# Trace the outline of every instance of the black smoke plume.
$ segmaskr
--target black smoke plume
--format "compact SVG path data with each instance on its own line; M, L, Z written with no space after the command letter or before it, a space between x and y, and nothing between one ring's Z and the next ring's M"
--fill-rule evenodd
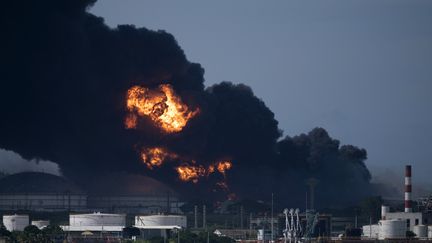
M179 190L191 187L197 192L208 195L212 190L209 183L179 183L175 172L169 164L159 170L148 170L140 160L136 147L142 146L164 146L188 159L192 159L204 164L219 159L229 159L233 161L233 169L227 172L227 180L232 192L241 198L266 198L272 192L278 193L287 205L304 205L305 180L312 177L318 179L317 198L322 206L348 202L357 198L369 186L370 176L365 164L366 151L352 146L340 146L339 141L332 139L323 128L314 129L310 133L279 140L282 134L272 112L247 86L223 82L208 88L204 87L204 69L198 64L189 62L173 36L165 31L155 31L124 24L113 29L104 24L103 19L86 12L96 0L51 0L37 1L3 1L1 19L2 30L1 47L1 91L0 148L16 151L26 159L37 158L58 162L65 176L85 185L95 174L115 172L142 173L161 180ZM171 84L175 90L190 107L198 107L201 111L180 133L168 135L162 133L150 122L144 122L137 130L126 130L124 126L126 92L133 84L154 87L164 83Z

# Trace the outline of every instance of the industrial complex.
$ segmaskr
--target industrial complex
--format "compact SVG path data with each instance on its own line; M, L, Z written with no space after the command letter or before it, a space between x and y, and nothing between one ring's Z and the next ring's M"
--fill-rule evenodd
M428 223L432 222L432 214L426 209L422 212L413 212L412 187L411 170L411 166L407 165L405 169L405 175L404 212L390 212L390 207L385 205L382 206L381 213L381 220L376 224L371 224L363 226L362 230L365 237L381 239L404 238L406 237L406 232L409 231L414 233L416 237L424 239L432 238L432 226L428 226Z
M8 176L0 180L0 209L2 213L2 224L9 232L24 231L30 224L42 230L50 225L58 225L64 233L64 240L102 239L121 240L127 238L132 240L160 238L165 240L177 237L182 231L203 232L219 237L223 237L242 242L300 242L322 240L336 241L345 240L356 241L417 239L423 242L432 240L432 201L430 197L419 201L416 208L413 207L411 176L411 165L405 167L405 185L404 210L400 212L393 210L387 205L381 205L381 218L374 223L370 217L369 224L359 224L357 218L334 216L329 213L321 213L311 208L304 211L297 209L286 209L280 212L246 213L241 205L238 216L225 212L207 213L206 205L195 205L192 211L181 211L185 203L181 201L176 193L166 186L150 178L134 176L133 180L138 180L150 186L134 190L126 190L121 194L100 192L96 193L85 192L64 178L42 173L24 173ZM52 217L62 212L67 213L67 220ZM117 184L126 183L118 179ZM131 228L135 233L131 234Z

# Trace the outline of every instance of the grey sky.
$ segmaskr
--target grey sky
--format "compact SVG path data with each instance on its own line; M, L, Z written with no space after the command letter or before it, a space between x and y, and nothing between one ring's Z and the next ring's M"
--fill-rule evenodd
M375 0L352 1L348 0L330 1L235 1L221 0L215 1L189 0L175 1L155 0L151 1L133 0L99 0L90 12L103 17L108 25L114 27L118 24L132 24L153 29L162 29L173 34L191 61L201 63L206 71L205 76L207 86L225 80L250 85L258 97L262 98L275 114L285 135L294 135L308 131L317 126L326 128L332 137L340 139L342 143L356 145L367 149L369 157L367 164L375 172L391 168L402 174L404 164L409 163L413 164L414 181L431 182L432 132L429 127L432 122L431 104L432 100L432 1L400 0L379 1Z

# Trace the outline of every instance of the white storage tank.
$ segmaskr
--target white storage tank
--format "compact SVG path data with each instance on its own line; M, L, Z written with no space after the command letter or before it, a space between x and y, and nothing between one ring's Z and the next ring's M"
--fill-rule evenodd
M364 237L373 238L377 238L379 237L380 225L376 224L372 224L374 225L366 225L362 226L362 234Z
M3 215L3 224L9 232L10 231L23 231L25 227L27 227L29 224L29 216L27 215L18 215L14 214L16 215Z
M183 228L187 228L187 220L186 216L180 215L149 215L145 216L136 216L135 219L135 226L139 227L140 226L179 226Z
M381 210L381 218L382 220L386 220L387 213L390 212L390 207L388 206L382 205Z
M122 214L109 214L101 213L97 212L99 213L85 214L72 214L70 215L69 224L71 226L123 226L123 228L126 224L126 215Z
M406 236L407 227L406 225L406 221L402 220L395 219L391 220L380 220L379 223L380 226L379 239L390 239L405 238Z
M33 220L32 222L31 220L31 225L33 225L37 227L38 229L42 229L46 227L50 224L50 221L48 220Z
M424 238L428 237L428 227L425 225L417 225L413 226L413 233L417 235L415 236L419 238Z
M264 239L264 230L263 229L259 229L257 232L257 240L259 241L263 241Z

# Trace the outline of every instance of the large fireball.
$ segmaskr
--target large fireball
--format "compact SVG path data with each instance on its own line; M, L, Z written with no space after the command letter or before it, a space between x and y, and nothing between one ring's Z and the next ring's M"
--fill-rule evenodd
M187 122L199 112L199 108L191 112L187 105L182 102L180 97L176 95L170 84L161 84L155 90L140 86L134 86L129 89L127 93L127 100L126 105L127 109L130 113L125 117L125 127L129 129L136 128L137 124L137 116L147 116L159 127L166 132L170 133L179 132L186 126Z

